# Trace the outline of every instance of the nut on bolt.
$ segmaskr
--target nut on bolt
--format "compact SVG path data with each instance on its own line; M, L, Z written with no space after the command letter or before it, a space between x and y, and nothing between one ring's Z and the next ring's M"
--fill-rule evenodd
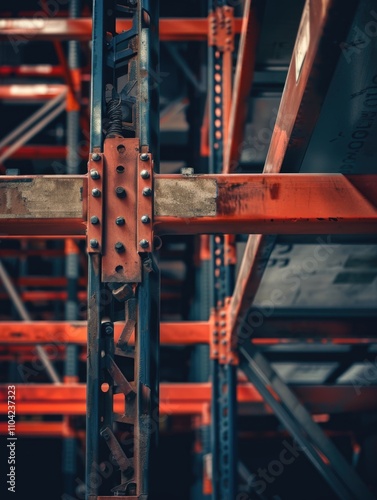
M104 329L104 333L107 335L112 335L114 331L114 330L113 326L109 323L107 323L106 325L105 323Z
M115 221L116 225L121 226L125 224L125 219L122 217L117 217Z
M142 239L141 241L140 239L139 245L143 248L145 248L149 247L149 243L148 240L144 239Z
M116 242L114 246L115 249L117 253L122 253L126 250L125 249L124 245L120 242Z
M100 175L98 171L94 169L91 169L90 171L90 175L93 180L98 180L100 177Z
M146 224L150 222L150 217L147 215L142 215L141 218L141 222L144 224Z
M90 247L93 248L98 248L99 244L97 240L95 239L91 239L90 242Z
M94 161L98 161L102 158L101 157L98 153L93 153L91 157L92 160Z
M149 157L150 156L146 153L142 153L140 156L140 159L143 161L148 161Z
M93 189L92 190L92 196L95 197L100 197L101 193L101 191L99 189L95 188Z
M117 196L117 197L122 198L122 199L126 197L126 192L124 188L120 186L119 186L115 188L115 192Z
M143 195L146 196L151 196L152 194L152 189L148 187L146 188L144 188L142 192Z
M144 179L148 179L150 176L150 175L149 171L148 171L144 169L140 172L140 176Z
M94 215L95 216L91 216L90 220L91 224L96 225L99 223L99 219L98 217Z

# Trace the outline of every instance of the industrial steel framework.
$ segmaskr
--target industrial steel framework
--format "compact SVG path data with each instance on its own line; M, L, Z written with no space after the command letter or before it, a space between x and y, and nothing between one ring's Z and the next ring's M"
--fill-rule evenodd
M156 462L159 413L199 415L202 433L204 489L215 500L236 498L240 465L237 456L237 401L266 402L340 499L373 498L367 487L302 405L314 396L310 386L293 392L272 368L259 347L269 340L253 339L247 318L277 234L375 234L377 230L377 186L372 175L299 174L300 165L341 50L332 41L347 33L359 3L336 0L306 2L263 174L236 174L246 117L245 104L252 85L256 45L258 40L257 3L245 0L243 20L234 18L233 8L223 0L209 1L208 18L185 21L159 18L156 0L123 1L93 0L90 147L87 175L78 175L77 138L80 116L77 105L80 75L76 43L90 37L91 22L72 8L70 19L56 19L52 35L47 18L41 27L30 26L28 35L41 40L54 40L67 86L46 86L48 103L58 104L68 98L68 126L72 139L69 145L66 175L36 176L3 175L0 179L0 238L67 238L68 294L66 323L33 323L2 266L0 275L24 321L2 323L0 340L14 349L34 342L55 386L51 392L46 384L17 385L19 413L86 415L86 500L157 498L158 485L154 484L153 466ZM153 76L158 75L159 40L208 40L208 77L209 173L201 176L186 168L181 175L159 174L159 144L158 87ZM159 324L160 281L157 254L162 236L169 235L203 234L201 241L202 266L212 289L207 321ZM166 344L209 344L210 378L197 384L159 384L159 343ZM78 322L74 306L78 291L78 258L73 241L85 238L88 257L88 322ZM19 432L66 436L67 474L75 475L69 460L75 442L70 426L52 421L43 424L43 430L29 423L18 423ZM51 341L67 344L65 378L62 384L42 346ZM87 345L86 406L84 385L77 383L77 359L80 345ZM236 234L250 234L237 277L235 243ZM1 36L20 36L21 24L8 18L1 28ZM98 482L98 469L110 458L117 472ZM60 41L71 40L69 61L64 63ZM240 37L234 79L232 59L237 33ZM352 342L352 328L339 334L338 342ZM5 389L2 385L0 411L5 414ZM237 381L238 368L242 369L249 382ZM18 144L19 158L32 152ZM322 324L324 338L332 327ZM14 150L2 148L3 159ZM311 35L302 42L307 29ZM273 331L269 342L276 342Z

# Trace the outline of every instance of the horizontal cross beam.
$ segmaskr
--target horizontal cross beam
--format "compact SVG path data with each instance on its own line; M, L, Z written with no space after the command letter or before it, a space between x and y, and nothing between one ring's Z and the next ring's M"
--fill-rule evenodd
M18 415L84 415L86 411L86 384L65 384L58 386L50 384L28 384L16 384L17 409ZM368 386L362 387L359 397L355 398L355 390L352 385L326 386L310 385L294 386L294 392L301 401L308 406L309 411L316 413L331 413L375 410L377 405L377 386ZM203 410L203 404L209 404L211 396L211 383L161 383L160 388L160 415L178 415L201 414ZM251 383L238 383L237 392L238 403L251 405L254 412L258 410L263 414L272 412L269 408L265 406L263 399ZM0 385L0 414L4 415L7 411L6 397L8 385ZM115 398L114 411L118 413L124 413L124 398ZM245 413L249 407L245 407L239 411Z
M158 234L201 234L205 233L252 234L372 234L377 232L377 185L373 175L311 174L263 174L237 175L202 175L198 176L154 175L154 231ZM58 176L21 176L13 177L1 176L0 181L0 237L43 235L60 236L84 236L86 232L87 190L87 176Z
M8 41L14 46L18 47L30 40L72 40L87 41L91 40L92 34L92 22L91 18L71 19L58 18L52 19L0 19L0 40L4 39ZM159 30L161 41L203 41L207 40L208 34L208 18L161 18ZM127 19L117 20L117 32L128 31L132 26L132 21ZM234 28L236 33L240 33L242 25L242 18L236 18Z

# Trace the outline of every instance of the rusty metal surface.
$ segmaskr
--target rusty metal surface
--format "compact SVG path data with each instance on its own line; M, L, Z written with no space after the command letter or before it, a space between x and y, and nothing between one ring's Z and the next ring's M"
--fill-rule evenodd
M107 282L141 282L141 263L138 251L138 243L136 239L137 193L137 161L139 149L139 143L138 139L107 138L104 143L104 151L106 174L106 178L104 198L104 209L106 220L103 249L102 272L102 281ZM116 222L120 217L125 221L120 225ZM117 243L120 248L116 249Z
M302 234L375 234L377 210L375 204L377 190L373 176L332 174L325 175L305 174L266 175L260 174L240 175L209 175L186 177L175 175L155 175L155 232L162 234L223 233ZM0 230L3 236L38 234L43 228L49 235L64 234L83 234L86 226L82 217L86 202L84 194L87 186L83 176L59 179L48 177L35 178L26 176L17 180L8 177L0 180ZM113 175L109 175L104 190L104 210L109 221L104 238L103 251L104 259L102 276L105 281L126 282L140 282L140 265L139 247L136 236L136 149L134 140L122 139L132 143L127 145L133 159L119 157L117 147L119 140L109 139L114 142L108 155ZM118 197L115 192L117 187L125 190L125 197ZM116 252L115 243L120 243L125 251ZM118 217L124 217L124 225L115 224ZM120 175L116 170L117 165L125 169Z
M229 233L292 234L371 234L376 233L377 208L375 204L377 189L372 176L312 175L287 174L283 176L270 174L266 175L260 174L240 175L207 175L195 177L191 179L170 175L156 175L157 188L155 214L155 230L161 234ZM217 184L216 213L213 213L215 183ZM190 204L190 210L184 210L185 204ZM165 208L160 210L161 202Z

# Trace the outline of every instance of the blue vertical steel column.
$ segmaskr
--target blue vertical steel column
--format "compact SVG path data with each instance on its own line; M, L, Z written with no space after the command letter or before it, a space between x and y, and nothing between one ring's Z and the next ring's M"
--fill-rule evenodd
M86 499L94 500L99 496L107 498L111 495L135 498L146 498L151 491L150 482L152 465L157 463L154 455L158 433L158 385L159 303L159 272L152 253L143 250L139 252L141 275L141 283L129 281L126 272L123 280L116 275L101 274L101 266L104 270L110 258L105 246L104 254L89 253L88 322ZM158 14L156 1L129 2L127 6L118 4L113 0L95 0L93 11L91 150L91 161L96 161L104 151L103 198L105 207L101 222L103 242L110 233L114 221L109 219L107 208L111 202L112 190L105 190L115 171L111 150L113 142L132 143L132 151L138 151L137 155L152 152L155 168L158 172ZM117 14L132 20L131 30L116 33L115 24ZM98 481L98 469L109 459L115 465L111 475ZM113 397L116 393L124 395L124 413L113 413ZM124 331L114 345L114 321L124 321ZM135 331L135 346L129 344L129 335ZM136 185L126 184L127 189L136 189ZM101 292L105 300L100 302Z
M140 35L139 67L140 83L139 112L137 130L140 141L141 151L147 149L153 152L154 168L155 172L159 172L159 87L160 83L159 62L159 2L156 0L142 0L142 10L144 14L140 19L140 24L139 31Z
M237 411L236 390L237 386L236 367L229 364L221 364L217 359L212 361L211 372L212 385L211 414L212 470L213 500L228 500L236 497L237 489L237 448L236 444L237 436L236 427ZM223 168L224 154L223 85L223 53L213 46L209 46L208 57L209 125L209 142L210 146L209 169L210 173L221 173ZM224 236L212 236L211 241L211 249L212 263L211 270L212 308L223 307L226 298L232 296L234 285L234 266L225 264L224 255ZM214 12L217 7L224 7L227 3L223 0L209 0L209 13ZM220 79L215 82L216 73L220 75ZM220 265L215 263L220 256ZM216 108L220 110L220 114L216 115ZM218 251L217 260L214 251ZM215 278L215 270L219 272Z
M100 390L99 385L100 371L99 347L101 340L101 259L99 254L88 254L88 329L87 352L87 384L86 399L87 405L86 428L86 469L85 473L86 491L86 499L90 500L98 495L99 486L98 481L99 453L100 444L99 440L100 432ZM90 147L91 152L102 152L103 143L102 124L103 120L105 99L104 92L104 68L106 23L107 19L105 16L106 0L94 0L93 5L92 38L91 100Z
M87 367L87 393L86 397L87 405L86 428L86 499L90 500L98 494L98 483L99 437L100 429L99 400L99 392L100 366L98 354L100 339L101 328L100 305L101 292L100 281L101 272L100 265L100 256L97 254L91 254L88 259L89 260L88 271L88 331L87 354L88 358Z
M74 321L78 319L78 302L77 291L79 272L79 256L78 252L72 251L72 245L66 245L66 258L67 298L65 306L65 315L66 321ZM67 110L67 175L79 174L79 167L80 163L79 152L80 128L79 124L80 116L80 110ZM71 495L74 494L75 484L75 479L77 471L76 450L76 438L70 437L63 440L63 470L65 486L65 492ZM78 376L78 346L73 344L68 344L66 350L65 376L69 378ZM77 70L80 66L80 44L76 41L68 41L68 65L70 70ZM81 0L70 0L69 13L70 18L79 18L81 9Z

